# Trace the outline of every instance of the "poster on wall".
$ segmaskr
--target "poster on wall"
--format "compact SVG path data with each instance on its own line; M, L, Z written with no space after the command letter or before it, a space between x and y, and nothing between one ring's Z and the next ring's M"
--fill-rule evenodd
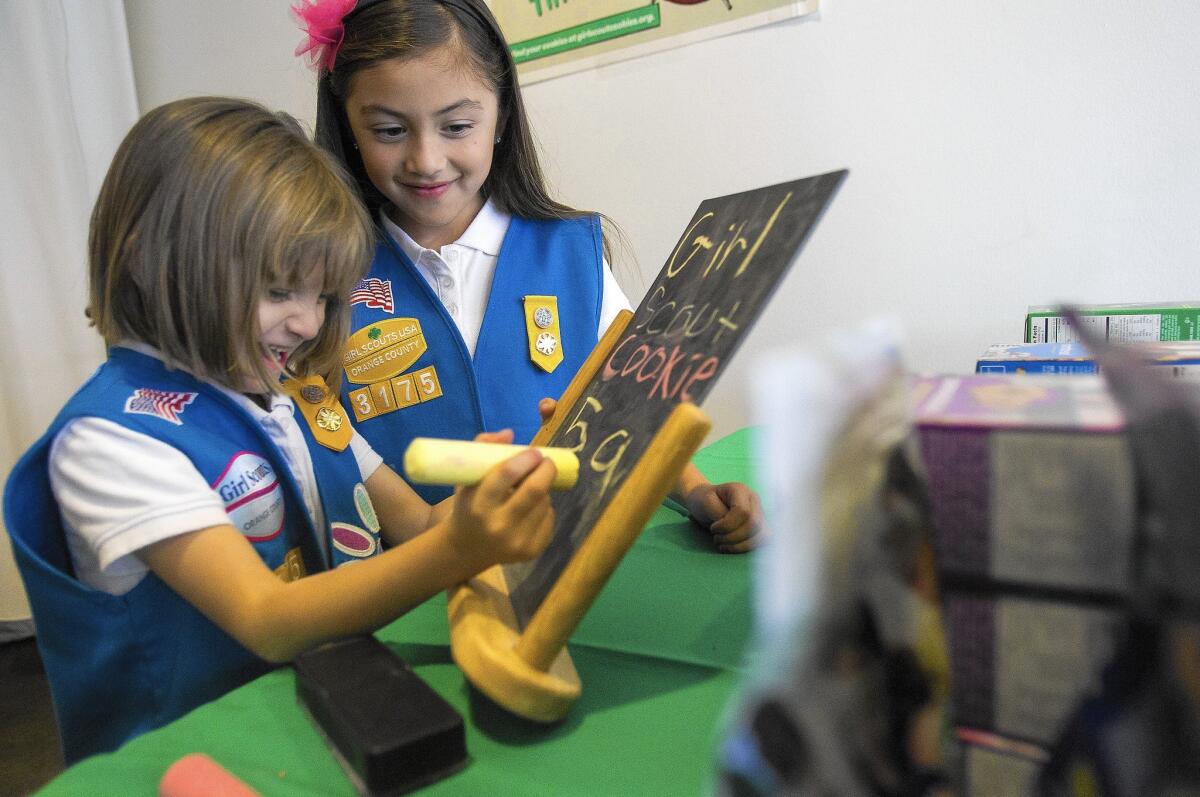
M819 0L487 0L511 47L523 85L604 64L810 14L817 10Z

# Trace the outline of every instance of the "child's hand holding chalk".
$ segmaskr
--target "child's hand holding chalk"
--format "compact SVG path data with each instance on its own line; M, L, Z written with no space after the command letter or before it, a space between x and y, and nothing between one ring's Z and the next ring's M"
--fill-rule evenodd
M403 465L409 480L422 484L453 485L476 485L491 467L532 447L554 463L557 470L551 489L564 490L574 486L578 478L579 461L570 449L429 438L414 438L405 452Z
M482 448L484 456L466 464L451 462L450 473L424 474L426 478L434 476L447 483L460 484L454 496L441 504L451 511L426 534L435 534L441 526L446 537L446 549L455 552L455 566L466 564L474 574L494 565L530 561L543 553L554 534L554 513L549 494L558 471L550 457L527 446L511 446L512 430L506 429L492 433L480 433L474 443L438 440L431 442ZM421 471L426 464L442 461L435 446L433 457L422 457L418 445L413 470Z

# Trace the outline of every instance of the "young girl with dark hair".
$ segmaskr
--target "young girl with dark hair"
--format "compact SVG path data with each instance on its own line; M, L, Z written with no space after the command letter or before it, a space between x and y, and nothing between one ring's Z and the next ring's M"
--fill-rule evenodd
M345 354L343 398L361 432L389 463L399 463L410 440L415 436L464 437L487 428L511 428L518 443L528 442L540 426L539 400L560 396L617 313L630 306L606 263L607 248L599 215L570 208L549 196L538 161L511 54L495 19L482 0L303 0L292 8L309 34L296 53L308 53L319 72L316 141L347 167L377 225L376 250L370 273L352 294L352 334ZM742 484L713 485L689 465L674 495L711 533L719 550L748 550L761 523L757 496ZM415 488L430 501L444 494L439 488Z

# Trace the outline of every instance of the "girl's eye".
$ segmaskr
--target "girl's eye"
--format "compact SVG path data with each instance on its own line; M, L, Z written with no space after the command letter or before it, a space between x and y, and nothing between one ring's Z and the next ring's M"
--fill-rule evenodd
M400 126L390 126L386 127L376 128L374 131L377 137L383 140L393 140L399 138L404 135L406 129Z
M459 137L467 135L474 127L474 123L453 123L446 126L445 129L448 134Z
M291 291L284 289L273 288L268 291L268 298L274 302L284 302L289 300L291 296Z

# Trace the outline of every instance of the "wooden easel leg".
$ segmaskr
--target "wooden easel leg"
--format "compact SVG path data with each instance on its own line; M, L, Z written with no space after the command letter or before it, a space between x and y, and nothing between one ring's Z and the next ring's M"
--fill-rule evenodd
M581 683L565 647L568 639L657 506L662 502L711 427L708 417L692 404L680 404L674 409L567 566L523 632L519 632L501 567L492 568L451 591L449 607L452 655L469 680L496 703L521 717L548 723L564 717L581 693Z

